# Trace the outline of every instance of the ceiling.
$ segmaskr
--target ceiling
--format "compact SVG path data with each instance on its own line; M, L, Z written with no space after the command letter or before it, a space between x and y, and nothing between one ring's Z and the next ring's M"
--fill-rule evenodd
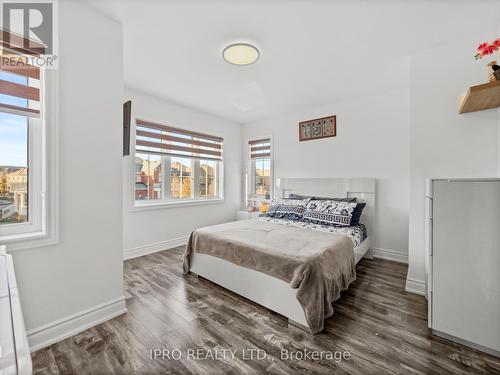
M364 95L408 86L409 55L478 32L494 29L500 30L500 1L430 1L393 0L381 1L326 1L230 0L225 1L179 0L175 1L147 0L92 0L93 5L124 25L124 73L126 85L154 95L241 123L246 123L287 111L329 103ZM227 45L239 41L254 43L262 53L256 64L248 66L232 66L221 58L222 49ZM471 46L471 59L475 46Z

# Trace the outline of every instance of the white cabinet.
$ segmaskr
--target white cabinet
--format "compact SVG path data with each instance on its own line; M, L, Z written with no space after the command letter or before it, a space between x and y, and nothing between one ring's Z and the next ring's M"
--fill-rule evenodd
M427 244L429 259L428 269L429 307L429 326L435 334L489 353L500 357L500 179L436 179L429 181L427 192Z
M7 279L7 272L6 257L0 256L0 374L4 375L16 374L17 369L16 364L15 349L11 315L9 291Z
M32 373L32 365L29 346L28 345L19 295L13 267L12 257L5 253L5 246L0 246L0 375L27 375Z

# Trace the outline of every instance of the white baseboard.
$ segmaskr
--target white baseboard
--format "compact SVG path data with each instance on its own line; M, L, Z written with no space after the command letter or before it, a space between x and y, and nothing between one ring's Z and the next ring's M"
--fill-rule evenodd
M373 248L373 254L375 258L378 258L408 264L408 254L406 253L401 252L393 250L384 249L378 248Z
M405 290L408 292L421 295L426 296L426 286L424 281L417 280L407 277L406 286Z
M123 258L126 260L146 255L165 250L184 245L188 243L189 236L182 237L150 244L129 249L124 250Z
M127 312L124 296L94 307L66 317L37 328L31 330L27 332L28 340L31 352L41 349L64 339L77 334L87 329Z

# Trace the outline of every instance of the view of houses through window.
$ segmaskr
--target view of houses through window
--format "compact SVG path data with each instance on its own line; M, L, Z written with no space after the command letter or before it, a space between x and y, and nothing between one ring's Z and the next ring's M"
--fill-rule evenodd
M214 198L218 197L217 181L217 175L218 161L212 160L203 160L187 158L158 156L149 154L136 153L135 162L135 197L136 201L149 200L176 199L188 200L192 199L196 196L200 198ZM162 165L165 165L166 171L170 170L170 173L165 180L166 185L164 193L162 190ZM199 175L199 179L195 181L195 175Z
M271 149L272 147L270 138L260 138L248 141L249 153L249 195L255 197L260 197L268 199L272 193L272 154Z
M193 188L193 160L191 159L173 157L175 158L170 158L170 197L175 199L178 198L190 199L193 198L194 189Z
M136 180L135 181L135 200L144 200L161 199L161 157L147 154L136 154L135 163Z
M13 223L20 223L28 221L28 168L20 166L0 166L0 224Z
M200 163L200 196L205 197L212 197L216 196L217 190L217 182L216 178L217 178L216 174L217 162L215 161L202 160Z
M254 175L255 183L255 195L265 196L271 194L271 160L269 156L265 158L258 158L254 159L254 163L255 177Z
M28 162L29 136L28 117L4 112L0 112L0 225L28 222ZM14 105L20 107L27 107L27 100L0 93L0 102L10 105ZM0 79L19 84L26 84L27 78L4 72L0 72Z

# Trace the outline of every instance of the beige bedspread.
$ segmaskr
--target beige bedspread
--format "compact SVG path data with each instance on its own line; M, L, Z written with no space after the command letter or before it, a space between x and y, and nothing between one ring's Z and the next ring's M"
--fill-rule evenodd
M288 226L255 220L245 220L197 229L191 235L185 252L183 268L185 273L189 273L191 253L195 252L221 258L234 264L264 273L289 283L291 288L297 289L297 298L304 310L311 333L317 333L323 330L324 320L333 314L332 302L340 298L340 292L346 289L350 283L356 279L354 254L352 241L348 237L334 233L326 233L304 228Z

